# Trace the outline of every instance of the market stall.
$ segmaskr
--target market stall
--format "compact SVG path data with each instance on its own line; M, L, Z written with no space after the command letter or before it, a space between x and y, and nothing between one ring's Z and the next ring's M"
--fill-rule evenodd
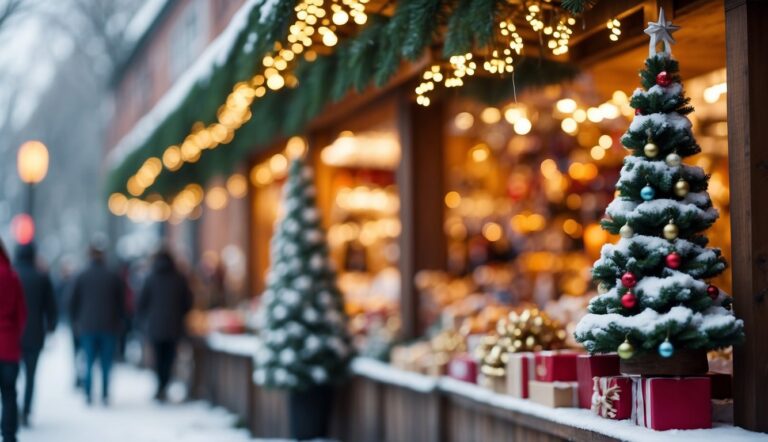
M262 336L234 350L219 336L198 342L199 371L194 391L237 412L257 436L285 436L289 424L273 413L291 401L283 394L259 385L292 386L289 367L297 355L284 353L271 341L288 313L276 315L276 308L290 304L280 285L297 252L283 243L298 227L286 224L286 213L327 231L327 250L293 267L310 269L318 284L337 284L342 306L331 300L311 307L343 310L349 317L350 341L359 357L351 362L352 380L337 393L332 432L345 440L645 439L659 429L691 429L695 438L750 437L751 434L731 426L734 422L752 429L762 428L754 419L758 408L746 385L756 386L756 348L750 345L761 332L752 319L745 320L747 350L738 350L734 371L730 345L741 341L741 322L718 322L719 335L664 325L666 337L629 322L646 306L641 279L681 268L690 294L653 305L664 315L683 305L702 316L709 307L732 319L728 291L745 285L721 265L738 247L753 244L742 237L730 239L734 187L728 185L735 147L726 142L726 71L730 83L731 65L725 62L725 19L714 1L671 2L666 11L683 29L676 33L675 57L680 60L679 76L674 65L647 68L657 83L643 84L645 91L660 87L672 106L631 92L648 51L643 29L649 21L669 35L677 30L662 17L657 19L656 4L598 1L591 10L576 8L585 2L460 2L444 11L448 29L434 42L423 34L439 2L353 2L348 12L336 1L332 24L311 1L294 6L279 1L287 44L278 38L262 48L264 72L237 85L218 111L218 122L196 128L179 149L182 174L174 175L175 162L161 173L132 157L125 164L135 217L144 205L172 207L170 217L195 212L203 200L215 211L217 194L226 195L229 182L210 177L248 167L248 285L257 295L241 314L248 329ZM619 402L641 398L651 403L652 385L593 380L619 375L619 362L625 364L644 351L668 357L689 345L710 351L703 372L667 372L689 376L674 387L683 397L696 381L707 383L707 393L692 403L698 422L671 421L667 427L650 417L618 414ZM631 139L647 109L651 115L686 114L693 125L649 119L695 137L703 150L682 171L647 173L647 183L629 183L625 146L641 142ZM634 157L681 168L681 159L699 152L659 129L648 126L647 139L633 149ZM633 219L611 202L632 195L641 204L662 197L700 208L701 222L675 208L674 219ZM604 243L625 243L636 235L691 240L692 245L664 250L662 259L627 245L636 256L628 258L600 255ZM312 177L311 216L296 212L298 203L289 199L301 181L290 184L289 169L299 158L316 172L294 171L294 179ZM595 319L574 335L578 322L589 314L621 314L616 330ZM611 354L604 373L589 362L581 347ZM702 232L720 249L700 269L686 264L709 254ZM283 28L256 20L261 35L273 37ZM297 312L311 336L316 313ZM683 403L659 400L646 407L654 412ZM348 360L350 351L339 334L336 356ZM733 392L715 392L715 382L730 383L735 371ZM739 318L751 290L733 300ZM691 114L684 101L680 76L697 112ZM588 306L590 299L605 299L604 311ZM203 199L193 181L210 182ZM335 267L339 279L328 282L325 271ZM157 134L151 144L165 145L165 132ZM740 351L752 356L738 369ZM709 214L714 207L722 215L716 224ZM243 379L243 387L216 378ZM325 379L327 372L311 371L308 376ZM668 55L670 38L659 37Z

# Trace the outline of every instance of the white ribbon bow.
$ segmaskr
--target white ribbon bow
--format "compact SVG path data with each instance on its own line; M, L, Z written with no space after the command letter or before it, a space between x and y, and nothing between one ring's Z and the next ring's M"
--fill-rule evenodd
M601 416L612 418L616 417L617 413L617 409L613 404L620 399L620 389L618 385L608 387L608 379L606 378L594 377L593 391L591 409L594 412Z

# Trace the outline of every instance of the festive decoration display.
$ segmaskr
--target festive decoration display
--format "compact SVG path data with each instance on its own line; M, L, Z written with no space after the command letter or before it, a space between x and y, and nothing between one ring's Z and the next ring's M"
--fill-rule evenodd
M641 189L641 193L640 194L642 199L646 201L649 201L654 199L655 195L655 190L650 185L646 185Z
M447 374L448 376L465 382L476 383L478 375L478 362L470 355L465 353L461 353L452 358L448 365Z
M553 408L564 407L576 407L578 404L578 382L553 382L531 381L529 384L529 399L533 402Z
M676 252L673 251L666 256L665 260L667 267L668 267L672 269L679 269L682 263L681 261L682 259L680 255Z
M679 161L700 151L691 131L691 121L685 116L693 111L680 83L678 62L671 57L671 33L678 28L666 21L661 11L658 23L651 23L646 31L652 37L650 55L641 74L642 87L633 93L630 103L635 109L643 109L643 113L635 116L621 142L631 153L626 158L616 187L619 193L607 209L603 227L614 235L630 222L635 233L632 237L622 237L617 244L605 244L593 268L594 279L611 287L609 291L596 297L590 302L589 311L576 328L575 336L591 353L617 351L622 359L631 359L637 354L677 358L683 349L691 349L684 355L692 357L699 351L719 348L739 342L743 337L743 324L725 308L729 303L725 296L712 297L705 280L720 274L727 266L719 249L707 248L707 238L701 234L714 223L718 216L706 191L708 177L700 167L685 165ZM649 184L657 191L653 200L646 200L641 190ZM628 310L625 296L630 290L636 299L634 308ZM634 364L634 369L653 369L654 363ZM665 51L656 53L656 43L664 42Z
M559 381L565 382L567 381L577 381L576 364L578 353L566 350L564 351L544 351L535 353L534 358L536 369L536 381L553 382Z
M675 153L671 153L667 155L665 160L666 164L670 167L678 167L681 165L682 161L681 157L677 154Z
M593 355L583 354L578 356L577 361L577 377L579 392L579 408L591 408L592 404L593 386L595 377L619 376L619 357L615 354L599 354Z
M315 204L315 191L312 171L300 158L291 164L283 195L284 214L271 242L271 265L267 279L268 287L263 296L264 314L260 348L256 351L254 379L259 385L294 390L302 390L314 386L338 382L345 374L353 352L346 326L346 320L339 291L336 286L335 275L330 263L319 214Z
M496 336L487 336L475 352L475 356L481 361L480 373L490 378L504 379L510 354L523 351L537 351L563 348L566 336L566 332L558 322L551 319L547 314L536 309L528 309L518 313L513 312L498 322L496 328Z
M618 355L623 359L627 359L631 358L634 354L634 348L631 343L627 340L626 340L618 346L617 351Z
M659 153L659 149L657 145L654 143L650 142L644 145L643 151L646 156L650 158L655 158Z
M609 39L614 42L619 40L619 36L621 35L621 21L617 18L609 19L607 23L607 28L611 31L609 35Z
M660 344L658 349L659 355L665 358L667 358L671 357L674 353L674 349L673 345L668 341L670 340L666 340Z
M674 220L670 220L669 223L664 226L663 232L664 238L670 241L674 240L678 237L679 231L678 227L674 222Z
M618 420L623 420L628 419L632 416L633 398L633 383L631 377L621 376L611 376L609 377L594 377L593 384L591 402L591 410L596 414L602 417Z
M650 378L632 377L633 401L631 420L638 425L661 431L673 429L698 429L711 427L711 412L710 379L706 377L668 378Z
M637 282L637 278L636 277L633 273L629 272L625 272L621 277L621 281L623 286L628 289L630 289L635 286Z
M621 301L623 306L627 309L631 309L635 307L637 302L637 298L631 291L627 291L622 297Z
M681 198L684 198L688 193L690 189L690 184L689 186L688 182L681 178L676 182L675 187L675 195Z
M507 367L507 394L520 398L529 398L529 382L535 379L535 361L533 352L523 352L521 353L510 353Z
M663 71L656 75L656 82L659 86L666 87L670 85L672 81L672 77L671 76L668 72L664 71Z
M712 300L716 300L718 298L720 291L716 286L709 284L711 285L708 285L706 290L708 295Z
M217 175L230 173L241 160L253 154L253 149L267 146L275 136L296 134L329 103L340 99L352 90L362 90L370 84L383 85L394 75L403 60L416 60L437 39L445 42L445 53L450 56L485 51L486 44L497 26L499 36L510 39L510 44L489 56L487 70L500 73L509 71L508 58L522 42L508 24L503 30L500 19L494 22L486 19L488 13L506 19L507 15L495 10L503 5L499 2L462 2L458 9L433 0L398 2L391 16L373 15L367 9L367 1L314 0L297 2L292 0L262 1L245 4L235 18L226 43L226 56L211 64L211 73L193 84L171 113L153 117L151 123L141 124L142 133L125 136L110 160L112 168L108 182L109 194L124 196L126 204L110 204L114 214L127 216L130 207L137 221L150 212L152 201L164 213L170 212L183 220L191 214L177 213L169 198L191 183L205 183ZM467 92L493 90L493 99L518 93L530 86L556 83L576 75L575 67L566 63L520 57L515 60L515 86L509 78L477 79L480 86ZM562 10L546 4L547 14L565 15Z

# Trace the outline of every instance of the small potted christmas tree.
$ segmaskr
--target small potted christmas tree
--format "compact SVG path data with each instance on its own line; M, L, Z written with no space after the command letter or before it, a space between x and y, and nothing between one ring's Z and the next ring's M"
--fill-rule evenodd
M574 337L591 353L619 352L622 373L649 375L688 375L707 372L706 350L729 346L743 339L743 323L730 312L731 297L707 281L724 271L726 263L719 249L707 247L708 240L704 233L719 217L707 191L708 177L700 167L685 164L684 159L700 152L687 117L693 110L684 94L677 61L671 57L672 33L678 28L666 21L661 10L659 23L651 23L646 31L651 37L650 54L640 75L642 87L634 91L630 103L635 110L635 117L621 140L630 153L625 159L617 185L617 195L606 211L607 216L602 223L604 229L621 237L617 244L606 244L593 268L593 278L600 294L591 301L588 313L577 326ZM656 54L656 46L659 41L664 42L664 50Z
M333 395L333 386L345 378L352 353L341 296L336 284L336 277L331 265L316 203L312 171L301 158L292 162L283 193L283 214L271 243L271 265L267 279L268 287L263 296L263 312L260 348L256 351L254 381L267 387L289 390L289 415L291 436L296 439L327 438Z

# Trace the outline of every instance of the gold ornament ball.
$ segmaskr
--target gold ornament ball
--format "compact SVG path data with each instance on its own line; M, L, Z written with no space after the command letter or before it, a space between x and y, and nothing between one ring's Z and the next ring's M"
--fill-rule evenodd
M630 359L634 354L634 348L629 341L625 340L622 344L619 345L617 352L620 358L625 359Z
M675 187L675 194L679 197L683 198L684 197L689 193L690 187L689 183L686 181L682 179L681 179L676 182Z
M610 289L606 283L602 282L601 281L598 285L597 289L599 294L603 294L607 293Z
M633 229L627 224L626 224L621 227L619 232L621 237L624 238L629 238L633 237L634 233Z
M678 227L673 223L671 222L665 226L663 230L663 234L666 239L671 241L672 240L676 239L678 236L679 232Z
M647 143L644 147L644 152L647 157L651 158L655 158L659 153L659 149L657 145L653 143Z

